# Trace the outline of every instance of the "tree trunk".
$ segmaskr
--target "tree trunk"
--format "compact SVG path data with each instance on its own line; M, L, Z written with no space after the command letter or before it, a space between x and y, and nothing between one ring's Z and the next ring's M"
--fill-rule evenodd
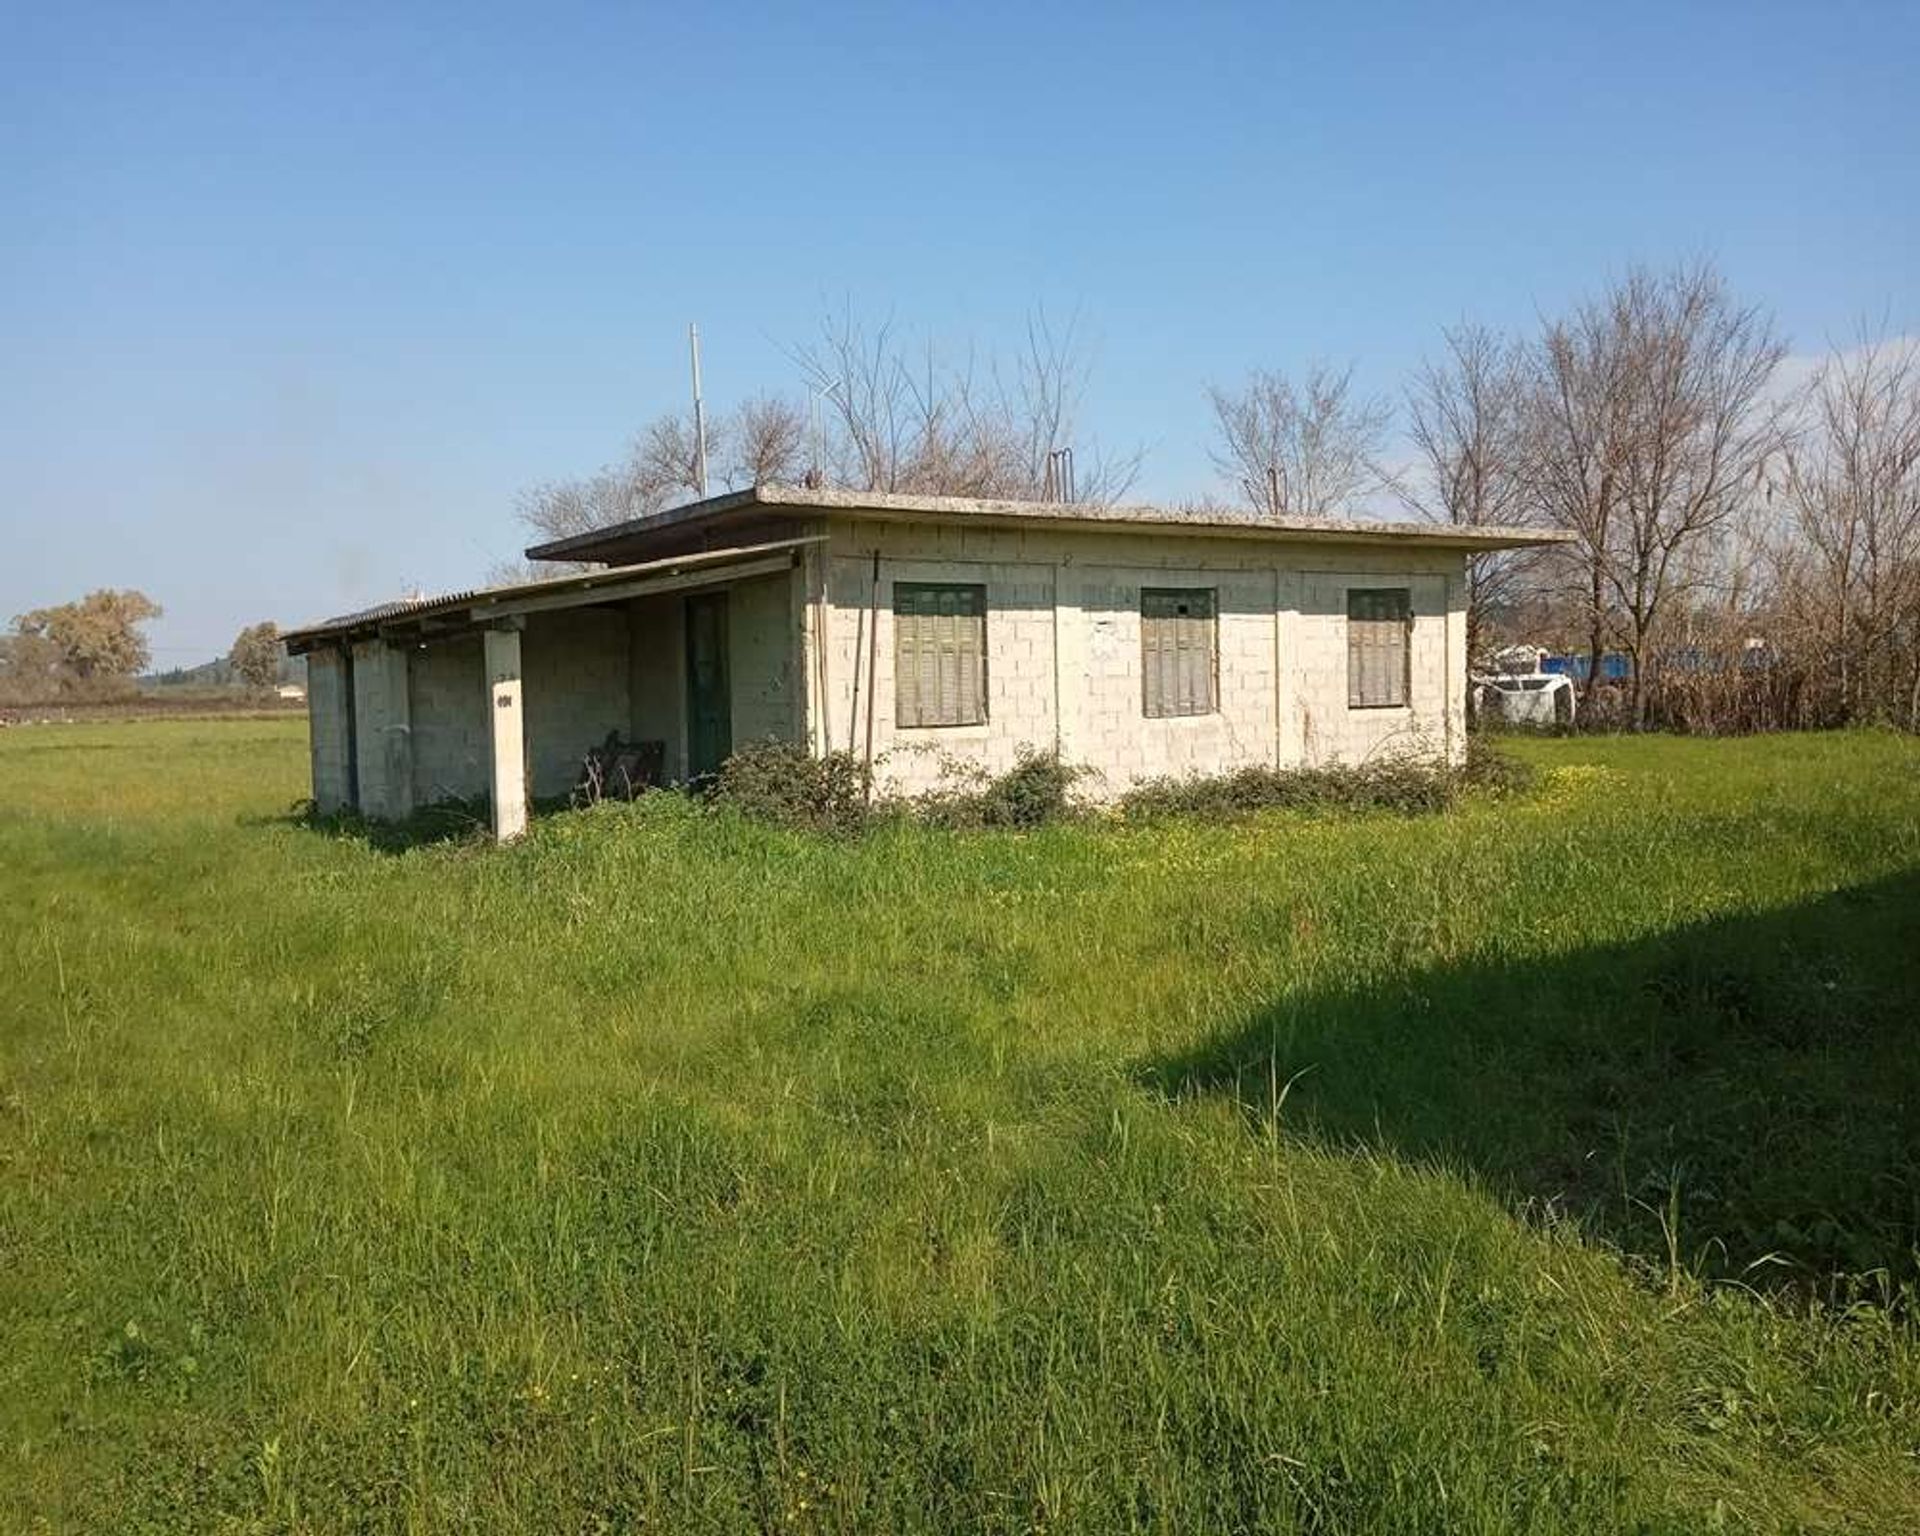
M1599 685L1604 648L1604 629L1602 617L1602 605L1603 591L1601 575L1596 565L1592 576L1589 633L1589 667L1582 694L1582 713L1591 705Z

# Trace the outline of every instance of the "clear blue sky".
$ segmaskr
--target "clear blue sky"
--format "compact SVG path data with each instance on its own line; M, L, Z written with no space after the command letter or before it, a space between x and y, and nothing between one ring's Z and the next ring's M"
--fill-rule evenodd
M1709 256L1808 353L1845 338L1862 314L1920 329L1920 5L1037 6L420 6L92 5L12 6L0 45L0 618L101 585L139 585L168 608L153 632L160 663L205 660L251 619L298 621L421 585L462 585L517 549L515 489L612 460L638 423L684 400L684 324L700 321L712 401L796 383L784 350L842 298L943 339L1004 340L1035 307L1080 316L1100 347L1087 435L1148 448L1140 493L1165 498L1211 489L1203 386L1261 367L1350 358L1367 388L1387 392L1460 316L1522 328L1634 262Z

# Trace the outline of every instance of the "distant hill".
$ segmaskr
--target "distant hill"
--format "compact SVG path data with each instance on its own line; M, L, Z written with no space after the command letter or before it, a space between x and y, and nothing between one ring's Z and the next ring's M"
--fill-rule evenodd
M136 681L142 688L161 689L176 687L224 687L233 685L235 681L229 661L223 655L193 667L177 667L141 675ZM306 682L305 658L282 655L276 679L281 683L293 682L304 686Z
M231 681L231 669L226 659L221 657L193 667L176 667L161 671L141 675L136 681L143 687L212 686L224 686Z

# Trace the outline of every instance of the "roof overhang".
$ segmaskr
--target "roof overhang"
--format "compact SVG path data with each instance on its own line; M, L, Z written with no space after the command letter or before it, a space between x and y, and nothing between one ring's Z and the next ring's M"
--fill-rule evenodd
M570 560L604 558L621 551L634 552L660 536L703 529L717 531L737 521L774 516L963 524L979 527L1156 533L1298 543L1388 544L1478 552L1558 544L1572 537L1562 532L1507 525L1476 526L1261 516L1208 509L1189 512L1153 506L1031 502L1005 499L932 496L765 485L709 498L597 530L529 547L525 552L529 559Z
M290 655L369 638L416 641L489 628L516 625L531 613L616 603L651 595L725 584L791 570L806 546L823 542L819 537L802 537L692 553L664 559L384 605L289 631L282 637Z

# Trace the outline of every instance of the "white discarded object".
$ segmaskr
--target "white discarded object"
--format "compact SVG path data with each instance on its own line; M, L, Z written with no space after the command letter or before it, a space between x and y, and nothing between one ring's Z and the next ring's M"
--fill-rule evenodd
M1477 705L1483 714L1513 724L1539 726L1571 725L1575 717L1576 699L1572 680L1563 674L1530 672L1518 674L1495 674L1475 676L1472 680Z
M1488 678L1497 678L1511 675L1524 676L1541 674L1546 653L1536 646L1510 645L1494 650L1487 658Z

